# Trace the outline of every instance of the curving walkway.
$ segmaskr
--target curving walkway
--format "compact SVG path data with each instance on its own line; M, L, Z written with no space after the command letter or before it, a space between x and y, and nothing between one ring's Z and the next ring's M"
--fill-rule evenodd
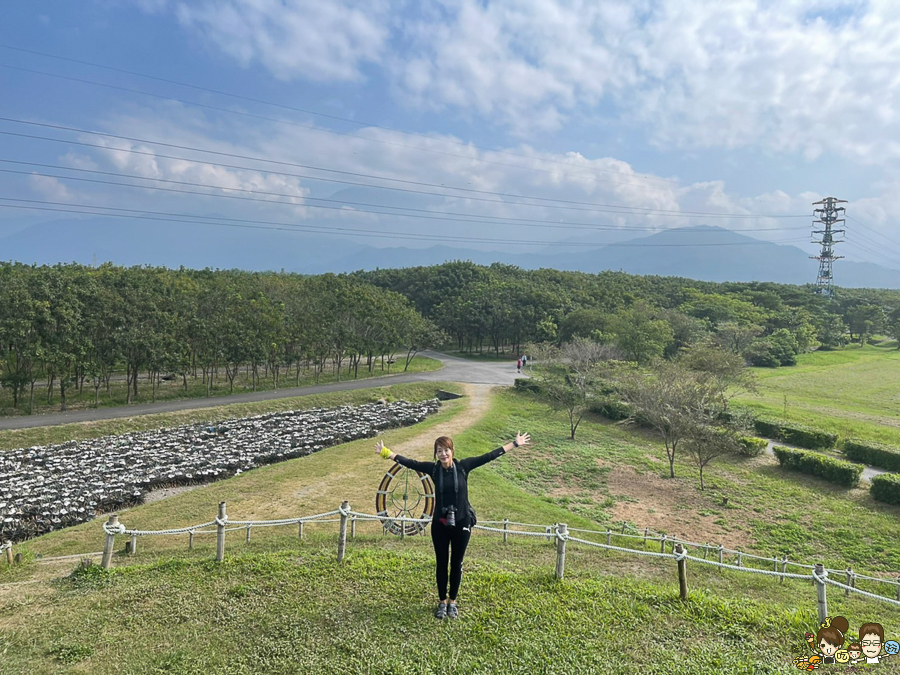
M514 359L508 362L480 362L431 351L424 351L419 354L441 361L443 365L442 369L422 373L394 375L295 388L288 388L277 391L262 391L200 399L190 399L97 409L91 409L30 416L0 418L0 430L28 428L121 418L150 414L214 407L238 403L254 402L348 390L362 389L396 384L427 381L446 381L462 383L512 386L516 378L521 376L516 371Z

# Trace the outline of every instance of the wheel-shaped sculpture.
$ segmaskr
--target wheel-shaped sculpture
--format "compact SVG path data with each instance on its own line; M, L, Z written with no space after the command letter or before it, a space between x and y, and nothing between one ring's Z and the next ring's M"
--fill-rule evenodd
M423 532L428 523L398 522L394 518L413 518L426 519L433 515L435 503L433 481L429 475L403 467L395 462L384 475L376 495L376 513L383 517L382 522L386 532L397 535L413 535Z

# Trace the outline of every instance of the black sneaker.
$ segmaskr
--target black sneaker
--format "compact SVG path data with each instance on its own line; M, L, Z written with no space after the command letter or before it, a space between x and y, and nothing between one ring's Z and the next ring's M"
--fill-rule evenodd
M459 618L459 612L458 608L457 603L449 603L447 609L447 615L449 619L455 619Z
M447 617L448 611L448 607L447 603L440 602L435 612L435 619L441 620Z

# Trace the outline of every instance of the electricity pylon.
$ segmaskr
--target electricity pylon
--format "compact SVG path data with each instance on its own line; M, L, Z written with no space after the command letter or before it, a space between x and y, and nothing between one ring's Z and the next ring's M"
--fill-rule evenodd
M821 250L819 255L809 257L819 261L819 267L815 292L826 297L833 297L833 281L832 262L845 256L834 256L833 245L844 240L834 240L833 235L846 232L842 229L831 229L834 224L846 222L843 218L837 217L845 212L845 208L836 206L840 203L847 203L847 200L842 200L831 197L827 197L820 201L813 203L813 207L821 204L821 208L814 209L814 214L817 219L813 221L813 225L820 224L824 225L824 229L818 230L813 230L811 235L821 234L821 239L811 242L821 244Z

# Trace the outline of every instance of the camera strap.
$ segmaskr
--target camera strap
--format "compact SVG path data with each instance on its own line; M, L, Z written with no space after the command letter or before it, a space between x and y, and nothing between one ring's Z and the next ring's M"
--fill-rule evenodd
M438 486L439 494L443 495L443 478L444 470L438 461L437 465L438 475ZM458 479L456 462L454 460L452 464L453 470L453 474L454 490L456 498L458 499Z

